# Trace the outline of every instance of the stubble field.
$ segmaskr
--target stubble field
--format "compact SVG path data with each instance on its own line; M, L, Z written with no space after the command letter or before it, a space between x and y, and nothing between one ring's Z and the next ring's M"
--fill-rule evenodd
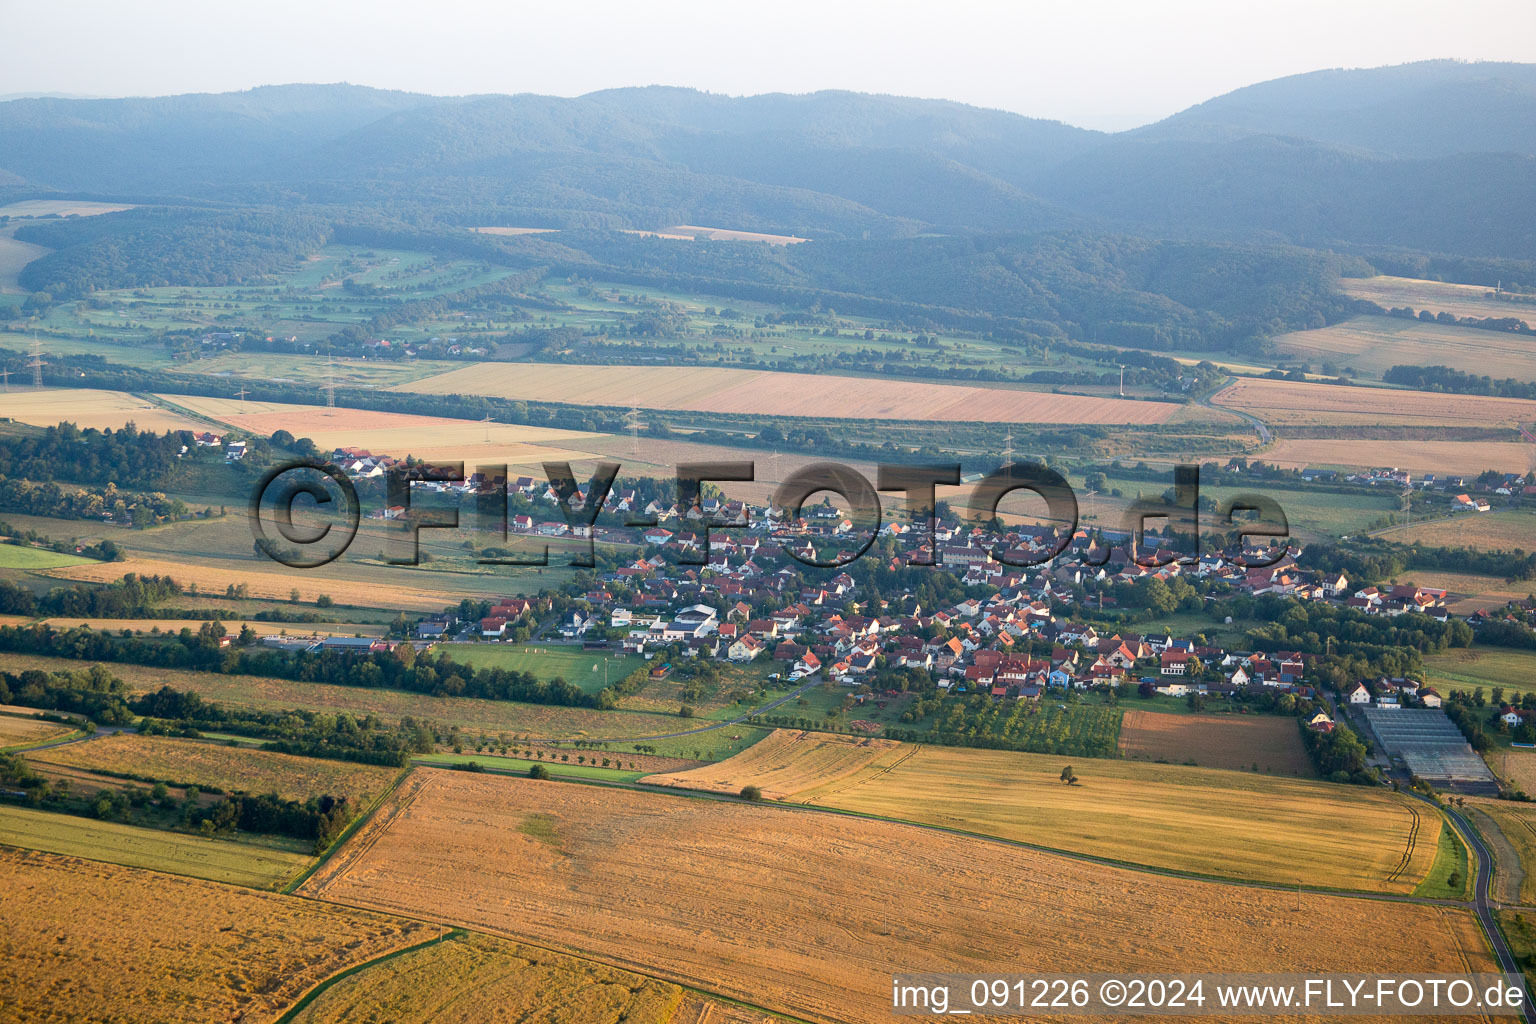
M1306 781L1211 769L908 744L874 752L853 745L842 764L810 745L797 777L794 743L782 740L766 757L749 752L721 763L645 781L720 792L736 792L763 771L777 791L792 793L788 801L928 824L1150 867L1286 885L1304 884L1376 892L1409 893L1432 865L1440 826L1439 816L1422 815L1414 836L1415 810L1403 797ZM1059 778L1065 766L1072 765L1078 784L1064 785Z
M1419 523L1409 528L1388 530L1380 534L1396 543L1416 543L1438 546L1469 547L1487 550L1536 550L1536 514L1513 511L1497 511L1486 513L1459 513L1448 518ZM1536 448L1531 448L1532 455L1536 457Z
M1332 362L1378 379L1394 365L1446 366L1465 372L1536 381L1536 349L1527 337L1466 327L1381 316L1365 316L1327 327L1281 335L1273 340L1280 356L1312 363ZM1519 316L1513 304L1500 304L1507 307L1502 313L1481 315ZM1536 320L1536 307L1525 307L1525 316Z
M1489 298L1490 287L1383 275L1370 278L1344 278L1339 281L1340 290L1353 297L1368 299L1386 308L1409 307L1416 311L1448 312L1460 317L1515 317L1530 322L1536 318L1536 306Z
M1104 423L1148 425L1166 422L1181 408L1178 404L1053 394L1021 390L707 367L584 366L559 364L495 363L474 365L391 389L431 394L495 395L499 397L622 407L837 418L1076 424Z
M384 791L398 773L396 769L334 760L311 758L187 739L120 733L36 752L27 759L37 764L135 776L159 781L256 794L276 793L283 798L301 801L323 795L348 798L358 807Z
M72 727L63 724L36 719L22 718L9 715L0 715L0 748L43 742L55 738L66 735L73 731Z
M1129 710L1123 716L1120 735L1120 750L1125 757L1135 760L1160 761L1242 771L1255 770L1285 776L1311 778L1315 774L1292 718L1279 716L1179 715Z
M0 999L8 1019L44 1024L155 1022L159 1024L207 1024L212 1021L273 1020L302 993L330 975L414 942L423 926L369 913L175 876L37 853L0 849L0 891L6 893L4 955L0 960Z
M1280 438L1254 457L1283 468L1333 467L1366 468L1388 466L1397 467L1418 475L1429 473L1473 476L1487 469L1522 473L1533 467L1533 449L1531 445L1505 441L1466 441L1366 439L1341 436L1330 438Z
M145 399L123 392L88 389L46 389L41 391L15 390L5 396L3 414L19 422L39 426L52 426L67 420L82 428L117 429L132 421L141 431L158 433L170 430L206 430L208 424Z
M684 772L650 776L645 780L648 784L722 793L737 793L748 783L757 785L766 799L787 800L802 792L852 775L901 745L895 741L870 738L860 739L829 734L779 729L741 754L725 761Z
M1303 970L1325 960L1334 971L1468 970L1492 967L1471 917L1460 910L1234 887L1132 873L901 825L735 802L419 770L368 825L302 888L306 894L349 904L417 914L594 955L606 961L811 1019L859 1022L887 1021L891 975L913 969L984 974L1017 970L1021 949L1037 971L1149 971L1177 963L1182 970ZM1413 942L1361 943L1363 933L1411 935Z
M498 938L471 933L411 951L336 982L293 1018L293 1024L347 1024L351 1022L386 1022L398 1024L669 1024L684 995L679 986Z
M1536 419L1536 402L1516 399L1332 385L1318 383L1246 378L1230 384L1211 398L1216 405L1250 413L1272 425L1436 425L1479 427L1511 426Z

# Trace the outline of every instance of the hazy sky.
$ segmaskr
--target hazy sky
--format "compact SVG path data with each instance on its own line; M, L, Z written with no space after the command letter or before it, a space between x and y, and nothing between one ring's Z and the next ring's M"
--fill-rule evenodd
M237 4L222 0L0 0L8 45L0 69L0 93L53 92L108 96L237 90L263 84L338 81L434 93L535 92L569 95L624 85L670 84L734 94L835 88L946 98L1108 130L1143 124L1244 84L1320 68L1373 66L1440 57L1536 62L1536 2L1527 0L1304 0L968 2L949 0L710 0L483 2L472 0L256 0Z

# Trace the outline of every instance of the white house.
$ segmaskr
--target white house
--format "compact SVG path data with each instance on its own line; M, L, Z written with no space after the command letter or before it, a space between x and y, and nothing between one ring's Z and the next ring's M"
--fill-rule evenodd
M1371 696L1370 692L1364 683L1358 683L1355 687L1348 692L1347 699L1350 704L1359 705L1369 704L1371 701Z

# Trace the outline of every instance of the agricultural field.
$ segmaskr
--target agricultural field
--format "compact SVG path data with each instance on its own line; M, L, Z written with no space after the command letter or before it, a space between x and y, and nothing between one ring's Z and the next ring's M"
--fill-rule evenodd
M1120 734L1120 750L1127 759L1247 771L1255 770L1270 774L1308 778L1314 775L1313 766L1301 742L1294 719L1287 716L1212 714L1174 715L1132 710L1124 713Z
M0 714L0 749L40 743L67 735L75 730L69 725L33 718L25 718L7 714Z
M280 429L311 440L325 453L338 446L356 447L403 458L408 455L427 460L537 467L545 460L561 461L597 458L583 443L594 435L569 430L334 407L294 405L201 397L166 395L165 400L238 430L266 437Z
M1175 962L1184 970L1301 970L1324 961L1337 971L1481 970L1493 966L1471 916L1457 909L1238 887L1130 872L902 825L762 805L419 769L381 811L299 890L324 900L424 916L593 956L796 1016L859 1023L888 1020L889 976L921 963L929 971L983 973L1015 971L1021 948L1037 970L1144 972ZM1413 935L1412 943L1361 943L1364 933Z
M13 391L6 396L2 414L18 422L40 426L51 426L68 421L81 428L118 429L132 421L142 431L159 433L169 430L207 430L209 423L165 407L145 398L121 392L86 389L51 389Z
M1362 468L1394 466L1418 475L1430 473L1474 476L1487 469L1522 474L1531 468L1536 452L1530 444L1505 441L1390 440L1340 436L1325 438L1280 438L1256 456L1263 461L1285 468Z
M1233 382L1211 398L1215 405L1253 414L1271 426L1304 425L1442 425L1486 428L1511 425L1536 419L1536 401L1480 396L1456 395L1266 379L1246 378Z
M685 773L646 780L688 788L735 792L769 767L772 788L793 794L788 801L911 821L1149 867L1246 880L1384 892L1409 892L1431 868L1440 826L1439 817L1421 814L1408 800L1389 794L1239 772L948 747L903 744L884 750L855 749L827 777L829 758L811 745L800 777L785 757L752 754ZM1060 774L1070 764L1079 782L1064 785ZM859 757L865 762L849 772L848 765Z
M228 633L235 635L248 628L259 636L279 635L298 636L362 636L383 637L388 627L375 623L311 623L275 622L251 620L220 620ZM198 620L180 619L107 619L61 617L44 618L43 623L61 629L84 627L99 631L119 632L125 630L137 633L178 633L185 628L196 632L202 623Z
M1397 543L1477 548L1483 550L1536 551L1536 514L1512 510L1501 510L1487 513L1459 513L1447 518L1417 523L1411 527L1390 529L1379 534Z
M157 1024L207 1024L212 1021L273 1020L305 992L328 977L428 937L419 923L193 879L33 852L0 850L0 890L6 893L6 955L0 963L0 992L5 992L9 1019L51 1024L88 1020L107 1022L153 1021Z
M1536 750L1503 746L1488 752L1486 758L1491 769L1503 780L1512 787L1530 794L1536 794Z
M134 693L150 693L165 685L234 707L273 711L303 708L361 716L371 714L393 723L407 716L432 724L445 733L457 728L470 750L482 735L490 742L521 739L610 740L598 753L633 754L635 744L622 738L659 735L708 726L708 722L637 711L610 711L455 697L439 697L386 690L109 663L104 666ZM650 741L656 755L701 760L719 760L738 754L766 735L768 730L738 724L675 739ZM80 670L90 662L23 654L4 655L10 672L34 668L46 671Z
M1466 327L1381 316L1362 316L1332 326L1281 335L1273 340L1277 357L1283 361L1298 360L1312 364L1331 363L1352 368L1357 374L1379 379L1395 365L1445 366L1469 373L1536 381L1536 349L1527 337ZM1514 304L1502 303L1506 308L1499 316L1519 315ZM1523 309L1527 317L1536 321L1536 305Z
M296 876L314 859L295 842L289 843L274 840L242 841L211 838L0 804L0 846L8 846L257 889L271 889ZM8 851L0 850L0 861Z
M1498 318L1515 317L1531 321L1536 318L1536 306L1492 297L1493 290L1485 286L1396 277L1383 275L1370 278L1344 278L1339 281L1339 289L1351 297L1366 299L1386 308L1410 307L1416 311L1448 312L1460 317Z
M285 1024L342 1024L346 1022L388 1021L392 1024L523 1024L534 1021L555 1024L670 1024L683 999L681 987L610 967L489 936L470 933L457 935L381 962L332 983Z
M589 693L595 693L610 684L618 682L637 669L649 666L641 656L608 654L600 651L584 651L579 647L469 643L453 643L434 646L434 653L445 654L457 663L478 668L497 668L528 673L543 680L563 679Z
M1506 648L1474 645L1470 648L1459 648L1423 655L1427 680L1444 695L1452 688L1470 692L1479 685L1487 692L1496 687L1502 687L1507 695L1536 691L1536 652Z
M0 568L31 570L56 568L75 565L90 564L95 560L41 548L17 544L0 544Z
M705 227L694 225L675 225L654 231L640 230L629 230L624 233L679 240L712 241L758 241L780 246L802 243L809 240L793 235L772 234L721 228Z
M131 557L123 561L109 563L97 562L45 571L48 576L72 582L111 583L128 573L170 576L185 586L194 586L211 601L233 586L246 585L250 597L285 601L297 590L300 602L311 603L323 595L332 598L342 615L347 607L384 608L420 612L438 611L459 601L464 592L429 587L435 580L429 575L420 575L423 586L382 586L378 580L344 578L338 562L319 570L304 571L288 570L273 561L271 570L250 569L251 559L232 560L227 568L165 558ZM309 623L287 623L291 633L306 633ZM446 577L439 577L444 588L452 581Z
M735 794L747 783L758 785L765 800L789 800L801 792L838 781L861 770L901 745L891 740L847 737L834 734L778 729L743 753L723 762L679 773L652 775L645 779L647 784L722 793Z
M1166 422L1182 407L1171 403L1052 394L1024 390L706 367L583 366L560 364L477 364L392 389L431 394L481 394L509 398L621 407L836 418L1074 424L1102 423L1155 424Z
M324 795L349 798L355 806L365 804L386 789L398 773L397 769L333 760L312 758L193 740L120 733L44 750L28 758L40 766L51 765L235 792L258 794L275 793L284 798L302 801Z
M13 202L0 206L0 217L20 218L71 217L86 217L108 213L119 212L135 208L132 204L113 203L68 199L33 199Z

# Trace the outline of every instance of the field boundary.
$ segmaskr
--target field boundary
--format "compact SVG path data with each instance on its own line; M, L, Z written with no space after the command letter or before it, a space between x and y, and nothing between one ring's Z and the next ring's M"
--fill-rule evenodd
M469 934L464 928L454 928L438 936L411 946L404 947L368 961L350 967L321 981L278 1018L275 1024L288 1024L313 1001L335 984L355 974L379 965L390 960L446 941L459 939Z
M396 791L413 769L414 762L401 768L395 778L325 849L317 854L312 863L295 877L276 889L281 894L291 894L332 858L340 849L362 826L365 822L371 819L382 803Z

